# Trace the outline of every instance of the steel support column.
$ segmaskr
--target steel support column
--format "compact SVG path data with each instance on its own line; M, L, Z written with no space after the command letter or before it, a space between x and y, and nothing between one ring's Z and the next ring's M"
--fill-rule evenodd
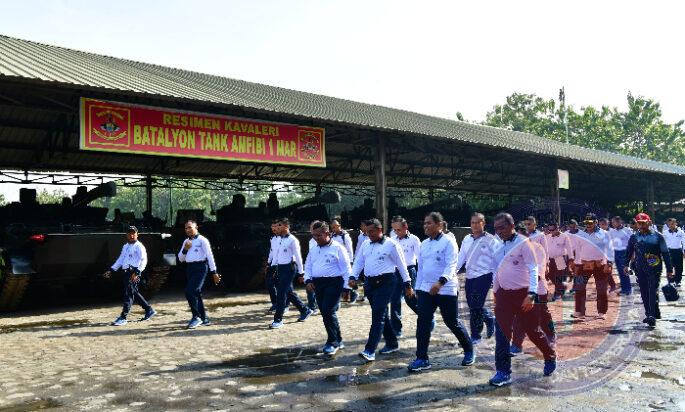
M152 179L151 175L147 174L145 181L146 195L146 209L149 214L153 213L152 212Z
M377 139L374 168L375 170L375 196L376 217L382 222L384 230L388 230L387 194L386 165L386 159L385 136L379 135Z
M647 191L647 203L646 208L651 218L655 220L655 197L654 182L653 177L649 176L648 178Z

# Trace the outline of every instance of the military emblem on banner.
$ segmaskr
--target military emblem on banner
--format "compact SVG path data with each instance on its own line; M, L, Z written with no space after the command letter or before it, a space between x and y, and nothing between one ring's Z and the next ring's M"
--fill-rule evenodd
M314 163L318 163L322 161L323 137L323 130L300 129L298 132L299 154L299 160Z
M91 145L117 146L130 147L130 110L123 108L116 107L98 106L90 106L89 141Z

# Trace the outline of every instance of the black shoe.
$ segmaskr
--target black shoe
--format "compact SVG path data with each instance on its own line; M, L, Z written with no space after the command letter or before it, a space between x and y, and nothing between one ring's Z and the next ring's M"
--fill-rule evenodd
M648 326L653 328L654 327L656 326L656 320L655 318L650 316L646 318Z

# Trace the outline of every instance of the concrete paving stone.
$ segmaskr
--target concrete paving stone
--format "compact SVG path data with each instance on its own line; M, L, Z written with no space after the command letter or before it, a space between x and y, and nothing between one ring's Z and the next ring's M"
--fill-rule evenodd
M320 353L326 337L320 316L303 323L295 323L296 313L286 316L286 328L274 332L266 328L270 319L262 313L269 300L264 294L208 295L206 303L223 307L210 313L215 326L189 331L182 329L188 317L187 304L181 295L168 294L153 302L164 315L144 323L134 322L116 331L106 325L119 305L115 302L36 311L28 314L17 313L0 318L0 327L56 319L87 319L91 322L63 328L40 327L2 334L3 349L0 353L0 362L5 368L0 379L0 407L19 408L36 400L52 399L63 410L245 410L256 409L335 410L412 409L433 410L616 410L676 410L685 407L685 400L680 390L685 384L685 363L673 361L685 357L685 323L681 321L683 306L662 305L663 318L654 331L643 329L640 303L612 300L610 305L627 313L626 319L616 324L591 321L573 325L565 312L552 312L569 323L558 322L560 357L558 371L550 378L542 378L540 356L527 339L524 345L525 354L512 359L515 383L507 388L490 388L486 382L494 373L494 339L484 340L477 348L477 364L467 369L460 366L462 350L439 316L429 351L434 368L419 374L409 374L405 367L414 358L416 316L404 306L401 351L387 357L377 356L377 361L367 366L356 356L365 343L370 321L369 305L343 305L338 314L346 347L330 360ZM606 341L610 338L622 343L620 348L635 349L628 358L620 351L605 351L586 358L571 351L570 347L591 348L594 341ZM568 395L560 390L587 381L591 375L618 369L609 379ZM468 326L468 307L460 301L461 320ZM587 311L593 312L595 303L591 293Z

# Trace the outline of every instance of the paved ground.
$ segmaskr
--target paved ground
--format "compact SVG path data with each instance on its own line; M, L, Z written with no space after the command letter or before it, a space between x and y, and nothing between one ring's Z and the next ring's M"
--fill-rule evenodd
M685 302L662 303L663 319L654 331L644 329L639 298L611 300L612 316L607 321L591 320L581 324L570 322L571 301L554 303L553 309L561 337L559 343L560 368L552 378L542 378L542 363L532 347L513 361L516 384L498 390L486 385L494 369L494 339L487 340L478 347L478 364L467 368L459 366L462 351L446 327L439 322L431 342L432 370L411 376L406 369L415 349L415 314L405 314L405 335L400 352L366 365L356 356L364 344L369 325L369 304L344 305L339 313L347 348L331 360L318 353L325 339L320 316L298 324L293 310L287 316L285 329L268 331L267 298L259 294L212 297L206 300L214 325L189 331L183 329L188 317L187 305L180 295L168 294L154 302L160 315L150 322L132 322L120 329L107 326L121 309L115 304L20 313L0 319L0 411L41 410L244 410L255 409L294 410L361 410L382 409L409 410L458 409L473 410L685 410Z

